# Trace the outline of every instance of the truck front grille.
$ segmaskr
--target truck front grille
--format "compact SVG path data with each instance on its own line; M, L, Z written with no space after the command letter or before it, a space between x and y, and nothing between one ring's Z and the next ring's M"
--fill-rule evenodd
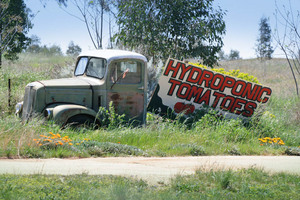
M23 120L27 120L28 118L32 117L33 112L34 110L34 106L36 90L32 87L34 86L26 86L25 90L24 101L23 105L22 118Z

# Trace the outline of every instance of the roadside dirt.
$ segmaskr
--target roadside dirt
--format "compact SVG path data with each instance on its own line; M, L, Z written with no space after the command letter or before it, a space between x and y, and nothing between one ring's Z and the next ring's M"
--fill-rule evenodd
M150 183L154 184L161 183L168 183L171 178L177 175L183 175L194 174L196 170L201 170L205 171L214 170L219 170L249 168L249 167L264 169L265 171L273 173L278 172L285 172L300 175L300 157L294 156L202 156L198 157L119 157L97 158L71 159L0 159L0 174L57 174L66 175L81 174L83 173L91 175L118 175L128 177L132 177L145 180Z

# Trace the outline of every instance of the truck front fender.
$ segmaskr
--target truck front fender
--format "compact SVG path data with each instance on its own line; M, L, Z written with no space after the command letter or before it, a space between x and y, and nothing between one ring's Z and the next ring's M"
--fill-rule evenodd
M79 115L86 116L94 118L96 117L97 113L93 110L84 106L79 105L67 104L61 104L63 105L59 105L51 106L45 109L44 114L44 116L50 119L52 119L57 123L64 125L70 118Z

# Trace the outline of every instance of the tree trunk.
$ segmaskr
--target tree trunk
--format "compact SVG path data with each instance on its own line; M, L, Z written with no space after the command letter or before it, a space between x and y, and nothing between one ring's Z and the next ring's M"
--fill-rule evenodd
M0 70L2 66L2 23L0 20Z
M101 0L101 28L100 31L101 31L100 35L101 33L100 38L100 49L102 49L102 44L103 30L103 19L104 5L104 0Z

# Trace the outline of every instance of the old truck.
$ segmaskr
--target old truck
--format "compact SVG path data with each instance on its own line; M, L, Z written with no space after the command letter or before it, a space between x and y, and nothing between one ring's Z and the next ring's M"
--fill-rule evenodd
M78 56L74 73L74 77L70 78L38 81L30 83L26 86L25 91L24 100L16 105L16 114L25 120L35 116L42 116L47 119L52 119L61 125L72 123L79 123L77 124L97 122L96 118L99 107L104 107L108 109L109 103L112 102L115 109L118 114L125 114L126 119L134 120L140 124L144 124L146 119L147 95L147 61L146 57L140 54L132 52L119 50L96 50L83 53Z
M217 72L177 60L169 58L160 77L156 88L151 97L149 104L147 104L147 60L145 56L132 52L117 50L96 50L79 55L77 61L73 78L39 81L28 84L25 89L24 101L16 105L16 113L26 120L36 115L41 115L48 119L52 119L62 125L73 123L80 124L97 122L97 114L100 107L108 108L110 102L112 102L115 109L118 114L125 114L126 118L145 125L147 109L149 111L165 115L182 113L186 115L193 114L207 107L217 110L218 114L227 118L240 118L246 121L253 115L256 109L266 104L269 100L272 92L271 88L264 86L260 84L243 80L239 78Z

